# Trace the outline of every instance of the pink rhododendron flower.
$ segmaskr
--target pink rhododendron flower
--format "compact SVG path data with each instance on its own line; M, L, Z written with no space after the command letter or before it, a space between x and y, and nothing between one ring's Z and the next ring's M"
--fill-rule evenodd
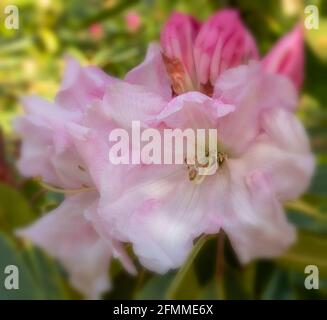
M181 265L192 248L194 239L202 234L216 233L222 228L227 234L241 261L245 263L256 257L271 257L281 254L295 239L295 230L287 221L281 203L298 197L308 185L314 168L314 164L305 130L292 114L297 102L295 89L290 81L283 76L266 73L258 61L224 71L216 82L212 98L199 92L187 92L169 99L164 95L156 94L161 86L163 94L169 88L169 84L153 80L152 85L156 84L156 89L120 81L110 84L104 98L102 107L107 116L121 127L128 127L132 120L138 119L146 126L155 126L159 128L218 128L219 150L228 155L214 176L190 178L188 165L136 165L127 167L125 171L103 173L100 184L99 218L108 235L124 242L132 242L135 252L146 267L157 272L163 272ZM91 171L98 170L98 164L94 163L91 140L78 142L80 152ZM136 69L140 81L145 81L149 64L154 63L153 69L158 69L158 60L152 58ZM126 78L133 77L134 70Z
M123 80L111 78L95 68L81 68L72 60L68 65L62 86L53 105L35 97L25 101L26 115L17 120L16 128L23 138L22 155L18 165L24 176L41 176L44 182L70 193L61 206L32 226L20 232L61 260L71 274L72 283L80 290L92 296L98 295L108 287L104 274L112 254L118 256L128 270L133 272L133 267L121 247L121 243L131 243L142 264L151 270L162 273L183 263L192 248L194 242L200 235L217 233L221 228L225 231L242 264L259 257L273 257L280 254L294 242L296 235L294 227L288 223L282 203L296 198L307 188L314 169L314 162L305 130L293 113L297 103L297 90L302 74L302 44L298 35L298 29L286 37L261 62L252 35L244 26L235 10L222 10L202 24L183 14L175 13L168 21L162 33L161 47L151 44L144 62L129 72ZM200 164L151 164L147 163L116 165L109 161L108 155L113 145L108 136L114 129L123 128L131 133L133 121L139 121L141 129L154 128L162 135L164 129L218 129L217 171L211 175L200 175ZM207 166L211 166L211 154L209 149Z
M47 251L51 255L60 260L70 273L71 282L73 286L90 298L95 298L108 289L110 284L107 278L108 267L112 255L119 256L128 270L134 273L134 268L119 244L111 239L103 239L99 234L97 226L92 222L92 211L98 200L98 195L95 190L94 182L87 167L78 153L68 130L69 124L86 123L98 130L102 130L101 121L92 117L92 109L96 107L96 101L103 98L105 87L113 80L100 70L93 67L81 68L75 60L68 58L63 83L53 104L37 97L28 97L23 99L26 115L19 117L15 120L15 129L23 139L20 159L17 166L25 177L38 176L46 183L67 194L64 202L55 210L43 217L33 225L25 229L18 231L18 235L27 237ZM110 125L105 130L110 130Z

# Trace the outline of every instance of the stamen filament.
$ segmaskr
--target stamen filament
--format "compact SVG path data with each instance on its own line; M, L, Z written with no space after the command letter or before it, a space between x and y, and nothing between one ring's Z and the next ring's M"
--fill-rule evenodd
M76 189L65 189L53 186L50 185L44 182L40 179L37 179L38 183L44 188L49 191L62 194L74 194L89 191L94 191L95 189L96 188L87 187Z

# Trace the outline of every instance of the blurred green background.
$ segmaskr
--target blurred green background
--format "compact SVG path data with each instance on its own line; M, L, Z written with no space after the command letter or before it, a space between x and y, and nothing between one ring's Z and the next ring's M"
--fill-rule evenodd
M141 268L138 277L129 277L115 260L108 272L112 278L113 288L104 298L148 299L152 298L227 299L296 299L327 298L327 155L326 151L327 121L327 1L268 0L181 0L177 1L157 0L90 0L86 1L74 0L1 0L0 5L0 243L0 299L63 299L82 298L67 284L67 276L59 264L34 247L15 238L13 230L30 222L57 205L62 200L61 196L45 191L33 180L26 181L19 177L14 165L19 151L19 142L11 128L11 121L21 110L19 97L33 93L52 100L58 88L63 68L63 56L68 52L84 64L95 64L112 75L121 77L143 59L149 42L158 40L162 25L173 10L180 10L204 19L220 8L227 6L237 7L246 23L255 36L262 54L268 51L274 42L293 27L297 21L305 17L304 11L305 5L317 5L320 15L319 30L306 30L306 80L301 97L298 113L308 130L317 160L317 170L310 189L302 198L288 206L288 217L299 229L299 241L283 256L275 260L257 261L243 267L239 265L227 241L222 245L216 237L200 240L187 262L180 270L159 277ZM4 289L4 265L18 264L20 272L20 290L9 291ZM319 269L319 290L306 290L304 286L304 269L306 265L316 265ZM11 4L17 5L19 10L19 30L9 30L5 28L4 8ZM128 17L138 14L141 20L133 27L127 25ZM217 248L221 259L217 267Z

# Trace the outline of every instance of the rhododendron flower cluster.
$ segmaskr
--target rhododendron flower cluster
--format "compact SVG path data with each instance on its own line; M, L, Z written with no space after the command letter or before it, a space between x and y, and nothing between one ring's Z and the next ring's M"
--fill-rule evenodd
M282 40L261 60L254 40L235 10L222 10L202 23L183 13L174 13L163 28L160 45L150 44L145 61L129 72L123 80L111 77L95 67L81 67L73 58L68 58L63 82L54 102L50 103L38 97L28 97L23 100L26 114L16 119L15 128L22 138L22 149L18 167L25 177L39 177L49 189L65 193L65 199L61 205L27 228L18 231L19 235L30 239L62 262L69 273L72 285L89 297L97 297L109 288L107 270L113 257L118 258L130 274L137 272L125 249L124 244L131 244L135 255L146 268L159 273L182 266L197 238L204 234L215 234L222 230L226 233L241 263L246 263L255 258L281 255L296 239L295 228L288 222L282 204L296 198L307 188L314 169L314 162L305 130L294 114L303 77L303 30L298 26ZM217 129L218 135L217 155L218 169L213 175L200 175L201 164L151 164L147 163L116 165L108 161L108 154L114 143L107 138L114 129L123 128L131 133L133 121L139 121L141 129L153 128L161 132L165 129ZM209 163L212 155L207 154Z

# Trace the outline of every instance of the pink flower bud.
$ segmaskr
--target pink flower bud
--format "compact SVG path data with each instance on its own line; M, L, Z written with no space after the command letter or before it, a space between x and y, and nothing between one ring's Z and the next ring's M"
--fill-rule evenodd
M267 71L274 73L282 74L290 78L298 90L301 86L303 81L304 75L304 49L303 30L301 25L297 25L293 30L282 38L272 49L266 56L263 60L263 64Z
M92 24L89 28L89 32L94 39L99 39L103 36L104 32L102 25L98 23L96 23Z
M132 32L135 32L140 28L141 24L141 19L139 14L135 11L129 11L126 16L125 18L125 22L128 30Z
M211 17L202 27L195 41L194 54L194 61L196 69L198 81L203 85L210 83L214 85L218 75L228 68L234 67L240 64L245 63L250 59L257 59L258 55L256 45L251 35L241 21L237 11L230 9L220 11Z
M185 81L184 85L190 85L195 78L195 73L193 57L193 45L200 26L200 24L192 17L175 11L167 22L161 34L161 45L165 56L172 63L170 65L176 69L183 69L178 71L186 73L181 77ZM167 59L166 60L167 65Z

